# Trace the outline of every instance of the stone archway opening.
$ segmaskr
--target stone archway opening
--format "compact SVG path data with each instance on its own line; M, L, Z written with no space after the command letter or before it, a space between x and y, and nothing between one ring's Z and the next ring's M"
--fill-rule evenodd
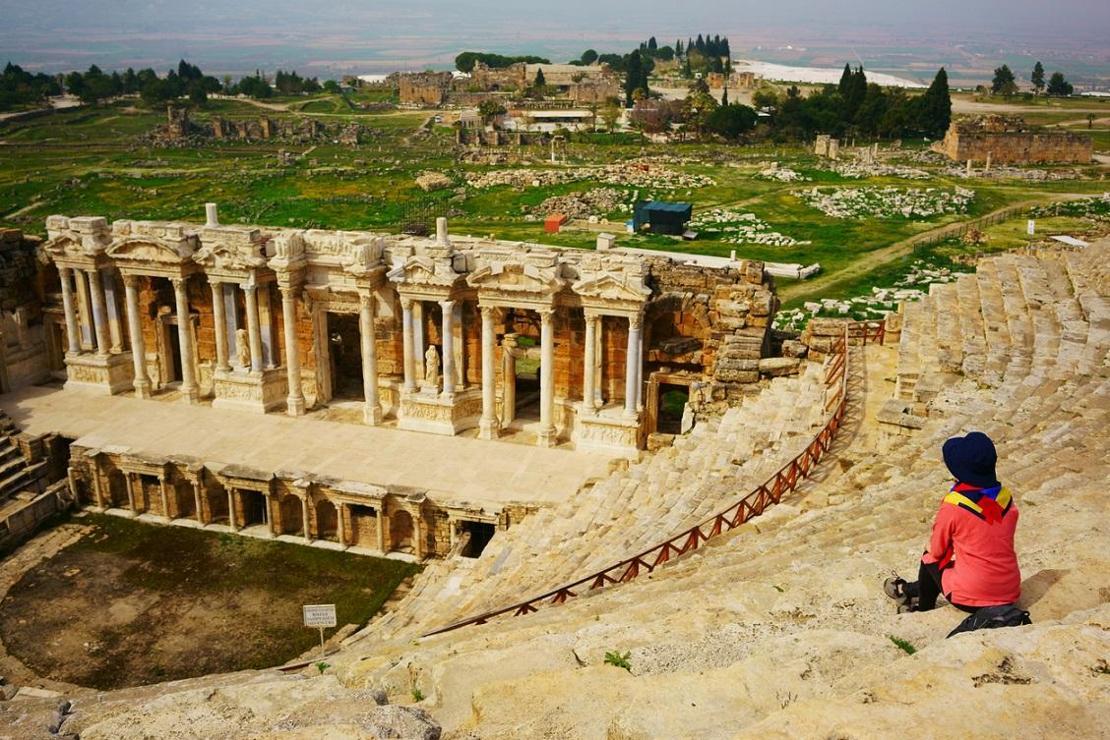
M316 528L316 538L322 540L338 541L338 532L339 524L338 511L334 504L324 499L317 502L315 506Z
M492 523L472 521L460 521L459 526L459 534L468 535L468 540L458 553L463 557L472 558L478 558L492 539L496 531L496 526Z
M264 494L258 491L244 490L238 490L242 509L242 520L239 525L243 528L269 524L268 499Z
M304 512L301 499L292 495L285 495L278 503L280 522L279 534L304 536Z
M411 553L415 552L414 523L411 514L404 510L397 510L390 517L390 547L391 551Z
M351 533L350 544L354 546L373 549L377 549L377 513L376 508L364 505L350 504L348 508Z
M329 360L332 383L332 398L351 400L362 400L364 396L361 349L361 339L358 314L353 314L328 312L326 316Z
M127 476L121 471L116 468L108 472L108 487L107 504L109 508L127 508L129 504L129 499L127 487L128 485Z
M689 387L684 385L668 384L659 385L658 396L658 404L656 410L656 431L665 434L681 434L682 419L686 406L689 401Z
M196 499L191 482L185 479L177 478L173 484L173 492L175 499L175 510L177 518L198 519L198 513L196 509Z

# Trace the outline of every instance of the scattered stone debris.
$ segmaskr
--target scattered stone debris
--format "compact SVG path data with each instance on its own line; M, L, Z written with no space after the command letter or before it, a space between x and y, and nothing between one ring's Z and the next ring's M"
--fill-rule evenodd
M948 213L964 213L976 195L973 190L957 187L953 191L937 188L900 188L890 186L882 187L848 188L825 190L815 187L810 190L796 191L796 195L807 204L834 218L925 218Z
M704 187L716 184L714 180L705 175L685 173L661 166L643 163L623 163L602 166L554 169L532 169L526 168L474 173L467 177L467 184L473 188L484 189L501 186L510 186L518 188L543 187L586 180L595 180L604 184L667 190Z
M438 172L427 171L420 174L415 180L418 187L427 192L446 189L452 187L453 181L447 176Z
M1030 209L1029 214L1031 218L1043 218L1055 216L1064 216L1093 218L1097 220L1110 220L1110 193L1104 193L1101 195L1083 199L1061 202L1044 206L1038 206Z
M874 177L893 177L902 179L921 180L929 179L931 175L926 171L916 168L899 165L869 162L838 162L832 164L830 170L842 177L852 179L860 179Z
M525 212L542 215L552 213L560 213L571 219L584 219L592 217L604 217L616 211L631 212L633 200L632 193L615 188L596 188L586 191L551 197L534 207L525 207Z
M758 172L757 177L764 179L774 180L782 182L808 182L812 179L790 168L779 166L778 162L772 162L769 166Z
M694 231L704 232L711 237L725 242L739 244L758 244L774 246L792 246L809 244L809 241L801 241L775 231L765 222L761 220L752 213L743 213L721 208L716 208L696 214L687 227Z
M878 320L896 311L900 303L919 300L928 294L928 286L934 283L948 283L956 280L961 273L923 260L917 260L912 263L910 270L889 287L871 287L871 294L847 299L826 298L819 301L806 302L801 308L783 310L776 314L773 324L774 330L791 331L801 331L813 317L826 317L851 318L857 320Z

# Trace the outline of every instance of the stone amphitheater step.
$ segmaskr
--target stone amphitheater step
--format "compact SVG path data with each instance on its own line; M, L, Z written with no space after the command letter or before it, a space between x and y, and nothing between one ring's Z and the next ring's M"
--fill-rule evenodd
M430 564L400 613L387 614L331 661L350 691L335 691L335 703L350 703L354 688L376 686L405 701L417 689L449 737L894 736L957 705L964 711L945 713L945 732L954 736L1106 734L1105 655L1110 651L1109 560L1104 533L1110 526L1104 487L1110 468L1108 436L1110 315L1102 293L1108 249L1062 260L1089 331L1075 334L1076 370L1058 375L1048 360L1069 350L1036 334L1052 330L1035 316L1038 273L1021 259L991 258L969 286L957 284L961 347L981 341L999 353L996 384L972 375L943 377L924 427L879 456L864 431L847 429L834 446L833 458L787 500L742 527L650 575L523 616L414 641L422 621L437 626L442 620L533 581L538 572L566 579L565 564L591 562L591 550L618 550L632 540L621 525L665 518L672 500L687 509L729 488L732 478L714 467L742 446L751 418L743 411L699 427L675 446L596 484L574 503L597 514L604 505L613 516L604 537L593 524L576 536L574 507L545 512L519 525L477 562ZM1027 606L1035 625L943 639L963 615L951 609L899 616L877 587L892 568L912 571L940 498L951 483L937 452L947 436L983 429L999 444L1001 477L1014 489L1023 518L1017 534ZM746 406L783 425L779 448L729 464L738 480L789 453L788 429L810 423L803 413L780 414L776 404L804 397L806 384L772 383L787 396L754 399ZM211 709L213 694L159 697L161 709L184 718ZM925 311L907 311L909 343L897 353L916 362ZM1004 290L997 279L1004 259L1030 273ZM866 429L871 400L854 394L849 417ZM671 483L670 469L688 476L717 473L691 490ZM630 655L630 672L604 664L611 650ZM1028 352L1028 362L1009 362L1011 340ZM976 296L988 326L986 332L973 321ZM903 654L890 635L916 646L915 655ZM1055 292L1061 275L1041 265ZM869 374L865 392L878 392Z

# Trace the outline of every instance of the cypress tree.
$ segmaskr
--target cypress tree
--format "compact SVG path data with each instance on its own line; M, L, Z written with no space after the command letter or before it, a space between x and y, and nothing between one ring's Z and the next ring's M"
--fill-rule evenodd
M1039 94L1045 89L1045 71L1041 62L1037 61L1033 69L1031 77L1031 81L1035 90Z
M928 135L935 138L943 137L948 128L951 120L951 103L947 73L943 66L937 73L929 88L922 96L919 111L919 128Z
M681 39L677 39L675 45L675 54L676 58L681 58L683 55L683 47Z
M706 44L704 39L702 35L699 33L695 42L695 47L698 52L704 54L706 53Z
M729 106L728 95L728 89L726 84L723 90L722 100L721 105L724 106Z
M657 39L653 36L651 36L647 44L648 50L652 51L656 51L658 48Z
M846 63L838 85L838 90L841 96L846 98L848 96L852 78L852 71L849 64Z

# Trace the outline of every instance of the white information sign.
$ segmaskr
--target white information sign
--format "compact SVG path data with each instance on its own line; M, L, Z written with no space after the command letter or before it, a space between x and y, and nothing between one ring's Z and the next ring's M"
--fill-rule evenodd
M303 605L303 609L304 625L307 627L326 628L333 628L337 626L337 620L335 604L319 604L315 605Z
M1030 237L1035 235L1035 220L1029 219L1027 222L1027 233Z

